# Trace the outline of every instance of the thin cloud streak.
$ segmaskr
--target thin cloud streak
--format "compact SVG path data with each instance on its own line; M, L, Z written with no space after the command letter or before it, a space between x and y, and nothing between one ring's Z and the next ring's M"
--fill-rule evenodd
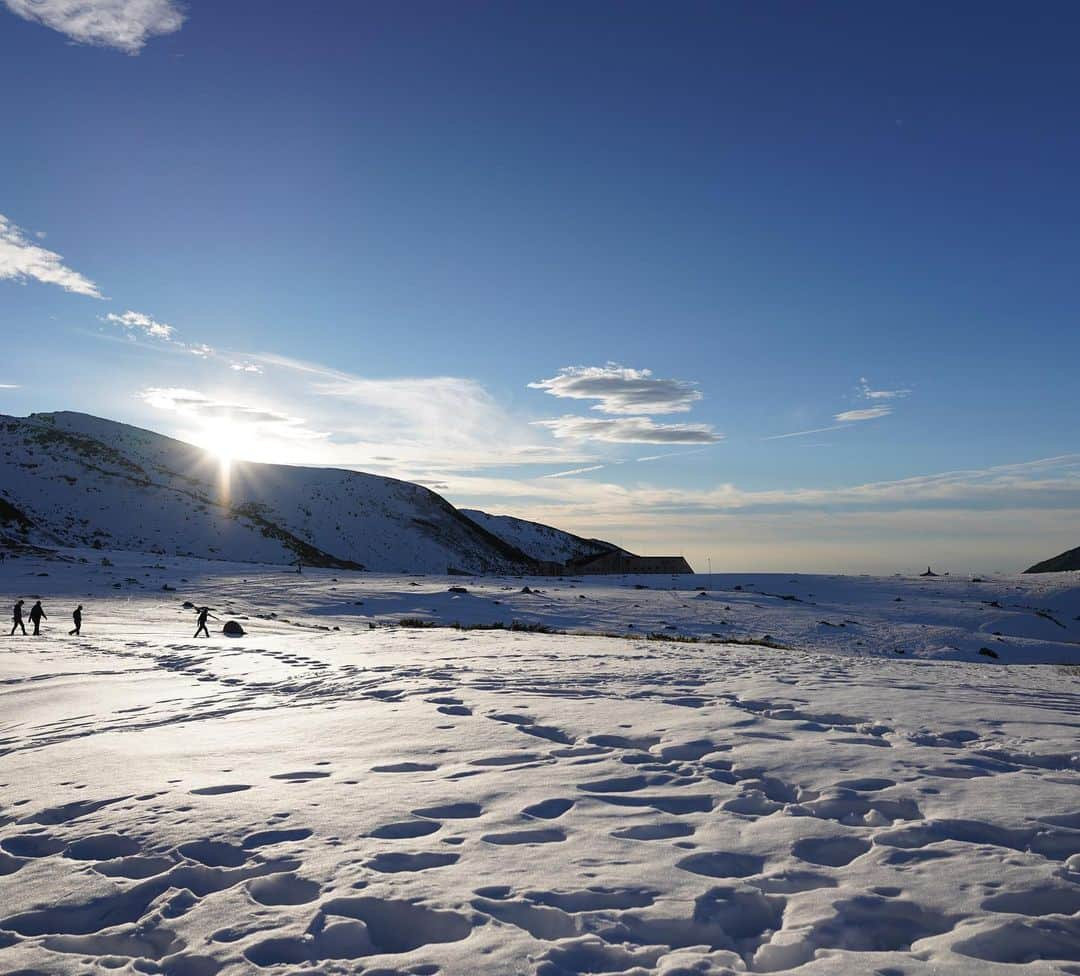
M555 479L573 476L588 473L606 468L606 464L595 465L587 466L549 474L541 476L546 479Z
M807 430L768 436L761 439L764 441L768 441L799 437L825 432L846 429L851 425L847 424L837 424L834 425Z

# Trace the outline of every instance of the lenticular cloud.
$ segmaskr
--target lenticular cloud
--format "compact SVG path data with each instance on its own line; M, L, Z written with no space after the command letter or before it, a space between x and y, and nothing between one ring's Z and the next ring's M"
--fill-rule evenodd
M650 370L629 368L613 363L597 367L564 367L556 376L531 383L530 388L543 390L554 397L598 401L592 409L609 414L661 414L687 412L702 395L694 383L685 380L654 378Z

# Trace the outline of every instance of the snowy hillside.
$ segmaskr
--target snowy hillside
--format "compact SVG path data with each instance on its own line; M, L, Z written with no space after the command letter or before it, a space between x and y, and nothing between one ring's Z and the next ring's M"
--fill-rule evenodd
M553 527L504 515L491 515L478 510L462 509L462 513L499 538L533 558L542 561L565 563L578 557L597 555L619 548L604 541L586 539Z
M64 412L19 418L0 416L0 528L8 538L39 545L91 546L243 561L287 563L299 557L307 564L401 572L517 571L530 568L531 560L463 515L437 494L411 483L350 471L234 462L225 481L220 461L205 451L155 433L82 414Z
M0 913L0 973L59 976L96 974L482 976L732 976L743 972L822 976L1047 976L1080 972L1079 674L1067 665L1015 666L1026 660L1077 660L1078 588L1069 574L984 581L696 576L702 590L674 590L655 577L518 582L501 579L419 581L316 569L299 576L268 567L135 554L84 552L46 558L19 555L0 564L0 594L41 598L49 615L41 635L0 639ZM396 626L397 614L424 612L445 622L496 615L604 629L617 621L642 635L620 637ZM248 636L193 640L194 614L182 602L212 602L219 617L241 620ZM765 625L788 647L687 641L708 624L739 639ZM916 641L953 644L952 660L912 659ZM990 641L1001 657L960 659L974 641ZM66 637L75 604L86 606L82 637ZM672 640L651 633L667 620Z

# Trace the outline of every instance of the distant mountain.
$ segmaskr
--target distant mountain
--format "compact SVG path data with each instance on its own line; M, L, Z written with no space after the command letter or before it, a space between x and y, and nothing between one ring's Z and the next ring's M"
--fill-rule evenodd
M1024 573L1041 573L1071 571L1080 571L1080 546L1062 553L1056 556L1038 563L1027 569Z
M622 550L610 543L594 539L586 539L541 523L532 522L505 515L491 515L478 510L462 509L462 513L505 542L537 560L564 564L581 557L598 555Z
M86 546L230 560L288 564L298 558L309 565L393 572L527 573L537 570L539 557L486 528L483 512L469 518L436 493L409 482L345 470L240 462L232 462L227 483L218 458L189 444L142 429L80 413L58 412L20 418L0 415L0 538L9 546ZM559 531L536 525L531 536ZM530 539L529 523L520 523L522 540Z

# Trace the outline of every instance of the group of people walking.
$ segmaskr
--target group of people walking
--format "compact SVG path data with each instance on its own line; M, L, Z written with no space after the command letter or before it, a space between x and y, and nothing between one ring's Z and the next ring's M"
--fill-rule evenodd
M40 636L40 624L43 619L49 619L44 611L41 601L37 600L28 612L28 618L33 626L33 636ZM13 610L13 626L9 636L14 636L16 630L20 630L25 637L27 633L23 617L23 608L25 604L25 600L19 599L15 604ZM69 632L69 636L81 636L82 614L83 608L80 603L72 613L74 628Z
M41 636L40 631L41 620L49 619L42 606L41 600L37 600L30 609L27 615L29 620L33 627L33 636ZM18 599L14 605L12 618L13 626L9 636L14 636L17 630L21 630L23 635L27 636L26 628L23 617L24 600ZM197 608L197 629L194 637L198 637L202 634L210 636L207 626L207 619L213 616L208 607ZM83 606L79 604L72 613L73 629L69 632L69 636L81 636Z

